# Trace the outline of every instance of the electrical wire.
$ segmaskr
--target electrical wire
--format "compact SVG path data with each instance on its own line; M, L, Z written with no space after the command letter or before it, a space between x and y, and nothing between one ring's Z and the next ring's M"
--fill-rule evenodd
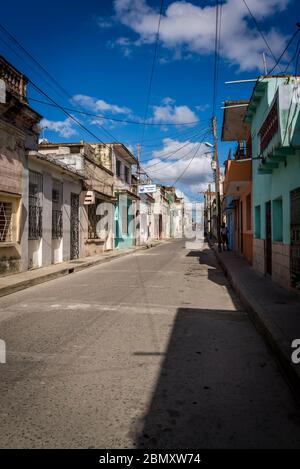
M205 126L207 127L200 129L195 133L186 137L184 137L185 139L185 143L181 142L179 142L180 144L180 148L179 145L176 149L176 151L181 149L182 147L181 145L185 146L189 142L186 142L186 139L191 140L192 140L200 136L202 132L207 131L209 127ZM164 157L170 155L171 155L174 153L173 149L170 153L170 151L161 153L160 156L160 157ZM146 153L150 155L151 153L151 156L152 157L143 159L143 162L153 159L153 151L151 150L150 152L150 150Z
M182 172L176 179L172 184L172 186L175 186L178 182L184 175L197 155L200 148L202 142L200 142L195 152L185 168Z
M212 115L215 116L216 106L217 92L218 80L219 58L220 40L221 24L222 4L219 3L219 0L216 0L216 4L215 9L216 9L215 32L215 39L214 54L213 77L213 86L212 109Z
M86 111L76 109L62 106L66 110L72 112L77 113L88 116L121 123L139 125L145 125L140 121L121 119L110 116L106 116L101 114L96 114ZM194 125L200 122L199 120L195 121L179 123L161 123L147 122L146 125L157 126L179 126ZM29 97L28 99L35 102L54 107L57 106L52 103L48 103L48 102Z
M170 167L175 164L179 161L179 159L176 160L171 162L172 163L166 164L164 163L166 162L162 162L160 163L164 164L163 169ZM190 150L181 157L180 160L182 160L184 160L187 156L191 154L194 149L193 147L191 150ZM152 174L162 170L162 168L157 168L153 170L150 169L150 173ZM148 170L148 167L147 168Z
M273 52L270 47L268 42L256 19L249 7L246 1L247 0L242 0L248 11L259 33L262 38L272 57L276 65L278 65L280 58L278 59L277 60Z
M297 43L296 49L292 57L284 70L284 73L286 73L292 62L293 63L295 59L296 58L299 51L300 43L300 38ZM298 29L297 33L299 31Z
M181 146L176 149L176 150L166 154L162 155L160 155L160 157L164 156L166 161L166 159L168 159L178 152L182 149L194 142L189 141L187 142L185 142L184 145ZM158 162L157 162L147 166L147 169L154 166L161 164L161 161L160 161ZM202 133L197 133L194 138L198 138L201 134ZM207 135L207 131L208 129L206 127L206 134L204 135ZM145 160L141 163L143 163L148 160ZM153 159L153 157L149 159Z
M163 4L164 4L163 0L161 0L160 3L160 9L158 23L155 42L154 51L151 69L147 95L146 104L144 115L142 131L141 142L141 147L143 143L145 130L146 122L148 114L148 110L150 102L154 72L157 55L159 41L159 37L161 21L163 9Z
M71 98L70 94L68 92L42 65L35 59L31 53L27 51L17 39L0 23L0 28L18 48L37 65L46 75L61 91L64 94Z

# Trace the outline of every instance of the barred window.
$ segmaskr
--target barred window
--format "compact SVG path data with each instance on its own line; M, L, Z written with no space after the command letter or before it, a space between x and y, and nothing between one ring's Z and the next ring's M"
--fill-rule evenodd
M40 173L33 171L29 171L29 219L28 236L30 240L36 240L42 237L42 204L43 182L43 177Z
M12 241L12 203L6 202L1 202L0 200L0 242L8 242Z
M52 197L52 239L60 239L63 235L63 221L62 204L63 186L60 181L53 180Z
M125 168L125 182L127 183L131 182L129 180L129 169L126 165Z
M95 204L88 205L88 238L91 239L96 239L98 238L97 231L97 224L100 218L96 213L98 203L96 198Z
M117 159L116 162L116 173L119 178L121 175L121 164L120 160Z

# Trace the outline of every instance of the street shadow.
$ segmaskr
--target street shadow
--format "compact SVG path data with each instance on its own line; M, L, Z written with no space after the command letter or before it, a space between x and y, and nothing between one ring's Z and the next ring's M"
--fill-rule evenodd
M272 364L261 362L264 355L264 344L250 338L256 331L250 329L246 315L233 311L184 308L179 308L166 352L161 364L160 373L146 415L132 426L132 433L135 439L135 447L154 449L211 448L256 448L289 446L289 436L283 437L281 431L282 417L278 416L278 400L272 398L277 391L270 386ZM276 435L277 429L280 436Z
M210 248L206 248L201 250L192 250L187 253L186 256L187 257L197 258L200 265L207 267L207 276L209 280L219 285L227 286L230 294L231 287L223 270L219 264L213 252Z

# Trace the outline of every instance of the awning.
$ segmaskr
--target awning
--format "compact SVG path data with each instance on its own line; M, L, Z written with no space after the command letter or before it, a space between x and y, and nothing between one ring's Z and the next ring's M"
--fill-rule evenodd
M249 129L249 124L244 122L244 118L247 110L248 100L232 100L224 102L225 107L223 117L222 134L222 141L239 141L246 140Z

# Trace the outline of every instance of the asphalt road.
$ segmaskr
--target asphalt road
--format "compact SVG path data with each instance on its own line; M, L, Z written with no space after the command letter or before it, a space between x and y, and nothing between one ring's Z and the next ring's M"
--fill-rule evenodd
M184 248L183 241L174 241L58 279L0 299L0 338L7 342L7 364L0 364L0 446L7 448L12 447L145 448L261 448L300 447L300 412L268 349L248 318L209 249L199 252Z

